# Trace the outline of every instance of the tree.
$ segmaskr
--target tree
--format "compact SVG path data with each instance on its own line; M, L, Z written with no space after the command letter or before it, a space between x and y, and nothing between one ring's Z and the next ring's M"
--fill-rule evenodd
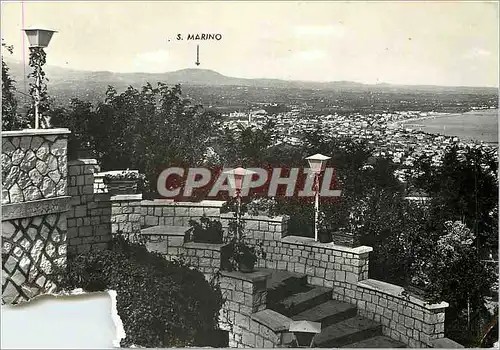
M55 125L72 127L75 134L79 136L77 144L90 148L92 154L100 160L103 170L112 170L128 168L138 170L146 175L150 186L149 191L155 194L157 177L161 171L168 167L177 166L193 167L201 164L208 147L215 133L220 117L214 113L204 110L201 105L194 105L187 99L183 97L180 85L169 88L166 84L160 83L155 87L148 83L139 90L131 86L120 94L111 86L107 88L105 100L100 102L94 107L84 101L73 100L66 116L61 114L53 119Z
M239 125L236 130L226 127L221 130L215 141L218 146L217 152L221 161L226 165L230 165L238 166L243 164L247 167L258 166L262 166L269 161L270 148L275 140L274 130L275 126L275 122L269 121L261 127L245 126Z
M20 116L17 112L17 108L18 104L14 94L16 90L15 86L15 82L10 76L8 67L4 60L4 56L2 53L2 130L13 130L25 128L29 126L27 119ZM13 46L6 44L2 38L2 51L6 51L12 54L13 52Z
M90 149L92 140L90 132L93 126L92 124L93 107L91 103L82 101L76 98L71 99L68 107L61 107L53 108L50 113L50 118L51 124L57 127L65 127L71 130L68 141L68 157L73 158L77 158L83 150Z
M434 218L434 222L442 224L446 221L463 221L474 233L476 237L476 247L483 247L481 254L488 256L492 248L497 255L498 249L498 179L497 175L498 161L495 154L479 148L468 147L461 149L456 146L447 148L441 167L434 167L430 165L430 160L425 158L420 159L416 165L422 175L414 180L414 185L424 190L432 197L431 206L431 211Z

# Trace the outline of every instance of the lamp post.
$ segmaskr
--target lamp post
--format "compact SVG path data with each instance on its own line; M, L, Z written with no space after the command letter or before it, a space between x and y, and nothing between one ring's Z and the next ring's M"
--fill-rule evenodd
M28 29L23 29L28 39L30 47L30 55L32 55L34 50L38 49L43 52L43 48L47 47L53 35L56 31L44 29L34 28L26 28ZM34 99L35 119L35 129L39 129L39 107L41 91L41 86L40 71L41 65L39 62L39 66L35 71L35 91L36 91Z
M228 181L231 188L235 189L236 193L237 203L237 215L238 235L238 239L240 232L239 228L241 217L241 189L248 186L248 182L243 181L247 176L251 176L256 173L256 172L239 167L235 169L232 169L223 173L228 175Z
M316 154L305 158L308 162L310 167L314 174L315 199L315 216L314 225L315 241L318 241L318 232L319 210L319 190L320 192L319 183L319 176L325 169L327 160L331 159L331 157L325 156L320 154Z

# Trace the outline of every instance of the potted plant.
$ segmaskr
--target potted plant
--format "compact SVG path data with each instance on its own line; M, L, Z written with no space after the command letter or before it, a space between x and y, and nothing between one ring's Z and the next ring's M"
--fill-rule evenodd
M189 224L191 228L188 233L189 236L187 240L192 241L199 243L208 243L219 244L223 242L223 231L221 222L215 219L211 220L205 214L201 217L199 222L195 220L189 220Z
M332 237L332 233L329 229L325 228L319 228L318 233L318 238L319 242L324 243L330 243L333 241Z
M115 172L109 173L104 176L103 181L107 186L109 194L135 194L137 191L137 186L139 181L144 181L145 177L143 174L140 174L136 171L130 171L129 169L119 172Z
M333 241L333 228L331 224L327 221L325 216L324 213L321 213L319 220L318 234L318 238L319 242L324 243L329 243Z
M241 219L239 224L238 221L233 218L229 223L229 231L228 240L229 244L225 248L225 260L227 260L227 270L237 270L246 273L253 272L258 258L260 257L264 259L266 258L266 253L263 248L263 241L258 241L254 244L250 243L245 237L244 232L244 224Z

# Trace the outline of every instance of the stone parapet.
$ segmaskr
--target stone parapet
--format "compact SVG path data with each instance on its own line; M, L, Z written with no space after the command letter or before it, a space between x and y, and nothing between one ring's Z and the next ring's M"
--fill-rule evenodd
M273 340L276 335L267 327L261 325L256 321L251 318L252 314L257 312L262 311L266 308L266 302L267 292L266 287L267 279L270 275L270 271L256 271L251 273L231 272L221 271L220 286L223 296L226 300L221 311L221 319L220 323L221 329L229 331L229 347L262 347L273 344Z
M438 339L444 338L444 332L445 310L449 305L445 302L434 304L430 304L417 297L403 294L404 288L377 280L368 279L359 282L353 298L358 308L360 315L382 323L384 334L392 338L400 341L414 348L427 347L433 347L433 342Z
M198 220L204 215L212 219L220 220L220 210L224 203L223 201L203 201L195 203L187 202L174 202L173 200L163 199L159 199L155 200L143 200L141 203L141 212L142 216L141 221L141 226L145 227L157 225L188 226L191 219Z
M38 295L52 292L56 287L53 280L53 274L65 269L67 249L67 215L70 205L70 199L67 195L67 145L68 129L28 129L24 130L2 132L2 303L13 304L24 302Z
M141 232L141 208L142 194L130 194L126 195L115 195L110 197L111 205L111 234L114 235L119 233L128 236L139 235Z
M72 206L68 214L68 252L73 253L80 253L85 252L91 249L104 249L108 248L111 237L111 219L112 211L110 197L107 193L94 194L94 174L99 169L96 159L79 159L68 162L68 192L71 196L71 202Z
M63 196L67 195L66 190L67 166L67 137L70 131L66 129L27 129L25 130L2 132L2 204L18 203Z

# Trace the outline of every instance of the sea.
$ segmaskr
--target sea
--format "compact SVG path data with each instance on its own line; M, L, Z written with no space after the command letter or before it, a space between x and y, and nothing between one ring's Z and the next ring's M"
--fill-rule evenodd
M416 120L410 120L401 123L406 127L429 133L440 134L447 136L456 136L465 141L468 140L480 141L491 144L498 145L498 109L484 109L482 110L475 110L463 113L454 114L441 114L428 118L424 118Z

